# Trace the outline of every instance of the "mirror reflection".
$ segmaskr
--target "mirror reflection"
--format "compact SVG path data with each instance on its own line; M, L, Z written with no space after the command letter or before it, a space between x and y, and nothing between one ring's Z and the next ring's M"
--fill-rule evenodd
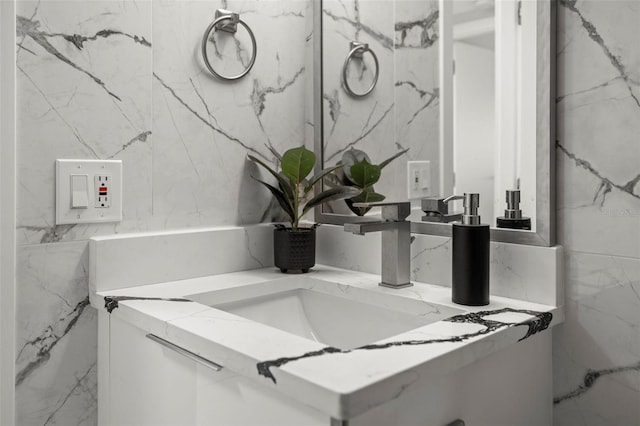
M480 213L484 222L496 226L496 217L503 216L507 207L505 190L521 190L520 208L525 216L532 217L532 227L535 232L536 196L536 92L537 19L536 2L479 0L431 1L409 0L322 0L322 159L325 167L345 163L344 173L334 177L334 181L367 188L358 201L390 201L441 197L468 192L480 192ZM355 208L342 200L324 208L323 212L350 215L376 213ZM411 220L420 221L424 215L417 200ZM454 204L450 210L459 211L463 207Z
M480 207L480 215L495 226L497 218L505 215L507 190L520 190L520 208L526 212L525 216L535 215L535 170L536 142L535 138L536 84L536 3L531 1L520 3L515 1L461 0L452 2L442 9L442 24L445 32L451 31L452 37L442 37L442 49L452 52L452 82L453 90L452 100L443 102L446 107L442 112L446 117L451 116L453 124L452 141L453 151L452 162L443 164L444 173L453 177L450 182L453 193L479 192L483 200ZM445 194L449 192L449 188L444 187Z
M364 158L372 165L384 165L380 169L358 166L373 173L364 183L374 180L373 189L367 196L370 202L384 197L388 200L407 199L407 164L410 160L427 162L424 182L428 187L420 190L420 194L439 193L439 98L438 23L439 9L437 0L372 0L368 1L348 0L323 0L322 5L322 28L323 140L323 158L325 167ZM368 49L359 57L355 57L344 66L353 42L366 44ZM338 202L326 207L324 211L354 215L345 202ZM377 73L377 82L371 93L363 97L354 97L344 89L345 82L356 94L364 93L370 86ZM377 68L373 54L379 59Z

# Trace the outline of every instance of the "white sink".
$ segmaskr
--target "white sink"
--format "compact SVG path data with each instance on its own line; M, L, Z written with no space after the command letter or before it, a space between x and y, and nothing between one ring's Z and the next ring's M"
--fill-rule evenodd
M186 296L190 300L218 309L312 340L341 349L351 349L387 338L443 319L464 311L453 308L381 292L346 286L335 283L304 277L282 279L231 289L220 290Z

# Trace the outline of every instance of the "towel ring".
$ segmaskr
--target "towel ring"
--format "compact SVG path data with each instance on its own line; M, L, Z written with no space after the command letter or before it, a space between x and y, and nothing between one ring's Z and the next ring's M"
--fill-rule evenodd
M351 97L364 97L370 94L376 86L379 75L379 63L376 55L367 43L361 43L353 41L350 44L350 50L344 63L342 71L342 83L345 90ZM369 52L373 58L375 65L375 73L371 86L363 93L355 93L348 84L347 74L349 65L354 58L362 58L365 52Z
M245 76L251 69L255 62L257 54L257 45L254 33L246 23L240 19L238 13L231 12L221 9L217 9L215 15L215 20L206 28L202 41L202 55L206 66L210 73L223 80L232 81L237 80ZM234 34L237 30L237 24L241 25L245 28L249 35L251 40L253 52L252 56L248 65L240 74L233 76L224 76L215 71L210 63L207 52L207 45L211 32L220 30Z

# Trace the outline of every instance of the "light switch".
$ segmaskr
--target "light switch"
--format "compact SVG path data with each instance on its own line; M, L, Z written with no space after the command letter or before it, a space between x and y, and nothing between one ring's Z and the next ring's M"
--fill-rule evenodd
M420 180L421 184L420 189L427 190L429 189L430 185L430 176L428 176L430 170L426 169L421 169L420 172Z
M84 209L88 208L89 203L88 192L88 175L71 175L71 209Z
M430 161L407 161L407 195L409 199L417 199L427 197L430 195L431 187L431 178Z

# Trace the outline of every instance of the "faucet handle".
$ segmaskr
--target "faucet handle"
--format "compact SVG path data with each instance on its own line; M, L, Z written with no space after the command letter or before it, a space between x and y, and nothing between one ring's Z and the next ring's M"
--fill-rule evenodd
M449 212L449 207L447 203L444 198L432 198L422 198L421 203L422 210L426 213L436 213L442 215L447 215Z
M421 201L421 205L422 209L425 214L422 219L423 221L434 222L445 222L445 223L461 219L462 215L461 213L453 213L449 211L449 202L451 201L464 199L464 197L455 195L445 198L432 197L430 198L423 198Z
M382 219L386 221L403 221L411 214L411 206L410 202L374 202L368 203L364 202L362 203L353 203L355 207L365 208L370 207L381 207L381 211Z

